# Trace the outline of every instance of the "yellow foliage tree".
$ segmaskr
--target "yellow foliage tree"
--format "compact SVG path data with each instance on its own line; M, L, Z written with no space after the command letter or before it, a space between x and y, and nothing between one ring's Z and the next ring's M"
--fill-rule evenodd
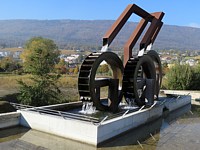
M74 74L78 74L79 70L79 67L78 64L74 70Z

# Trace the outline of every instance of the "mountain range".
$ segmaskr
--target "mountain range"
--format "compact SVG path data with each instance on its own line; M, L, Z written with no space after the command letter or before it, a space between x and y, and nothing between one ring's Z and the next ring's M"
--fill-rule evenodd
M23 46L25 42L31 38L36 36L40 36L54 40L57 45L61 48L66 48L70 49L75 48L100 48L102 45L102 38L106 32L111 26L115 22L112 20L0 20L0 46L13 47L19 46ZM163 25L163 26L154 44L154 49L161 49L190 50L200 50L200 28L196 28L183 26ZM132 22L127 22L117 37L111 45L112 46L117 48L121 48L135 28L138 23Z

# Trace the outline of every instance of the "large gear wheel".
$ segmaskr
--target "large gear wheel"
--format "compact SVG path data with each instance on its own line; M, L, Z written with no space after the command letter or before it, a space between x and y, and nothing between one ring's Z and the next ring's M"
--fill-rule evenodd
M146 84L145 86L146 79L151 79L155 80L156 78L156 73L154 64L150 56L146 55L139 58L130 58L126 65L125 66L123 78L123 90L126 101L130 100L135 102L138 106L142 106L145 104L145 100Z
M111 110L112 112L116 112L118 108L119 102L121 101L122 97L122 82L123 70L123 66L122 62L116 54L111 52L106 52L102 53L91 53L84 61L81 66L78 79L78 88L80 97L82 101L89 101L94 103L95 107L99 110L103 110L103 111L107 110ZM100 65L104 60L110 67L112 71L112 77L104 77L99 78L96 76L97 70ZM100 94L100 88L108 85L109 89L107 101L106 103L101 99Z
M147 55L150 56L154 63L156 73L156 77L155 90L156 99L157 99L159 94L162 81L162 67L160 58L157 52L153 50L151 50L147 52Z

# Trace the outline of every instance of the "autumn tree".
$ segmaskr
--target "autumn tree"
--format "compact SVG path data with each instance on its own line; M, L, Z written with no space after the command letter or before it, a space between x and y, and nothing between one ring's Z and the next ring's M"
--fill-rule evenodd
M74 74L74 68L69 68L69 74Z
M74 69L74 74L78 74L79 72L79 66L77 65Z
M50 73L54 68L55 64L57 64L59 61L59 57L60 53L56 45L52 40L43 38L41 37L36 37L31 39L26 43L24 52L22 53L21 58L23 62L23 67L26 72L36 75L41 75L45 73L46 74Z
M60 59L59 63L55 65L55 72L59 73L60 74L66 74L68 72L67 63L67 61L66 63L64 59Z
M20 68L21 68L20 64L11 57L4 57L4 58L0 60L0 66L1 70L3 70L5 72L11 72Z
M32 82L32 84L28 84L23 81L22 80L18 81L20 86L20 93L18 97L18 99L21 103L29 105L38 106L46 105L51 104L58 103L60 90L59 89L56 85L57 80L59 79L59 75L51 73L58 62L59 60L59 53L58 49L56 45L52 40L43 38L41 37L36 37L31 39L26 43L24 52L23 53L21 57L23 61L23 66L24 70L33 75L29 78Z

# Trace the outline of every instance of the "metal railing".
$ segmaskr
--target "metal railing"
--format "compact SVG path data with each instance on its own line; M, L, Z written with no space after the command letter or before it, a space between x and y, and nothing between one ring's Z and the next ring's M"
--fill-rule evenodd
M65 119L74 119L84 121L91 122L97 125L101 124L107 120L113 119L119 117L124 117L128 114L133 113L139 111L140 111L140 109L136 109L130 110L129 109L120 111L120 112L114 114L110 114L106 116L101 117L99 118L90 116L83 114L78 113L74 113L62 111L51 109L49 109L41 107L37 107L26 105L16 103L12 103L10 102L11 106L12 105L18 110L28 111L37 112L40 114L44 114L56 116L61 117Z
M9 103L18 110L30 108L33 108L33 106L20 104L11 102Z
M46 114L50 115L59 116L65 119L74 119L86 121L97 123L98 123L102 120L99 120L99 118L97 118L85 115L74 113L67 112L61 111L50 109L40 107L36 107L32 106L19 104L15 103L9 103L12 105L18 110L30 111L37 112L40 114Z

